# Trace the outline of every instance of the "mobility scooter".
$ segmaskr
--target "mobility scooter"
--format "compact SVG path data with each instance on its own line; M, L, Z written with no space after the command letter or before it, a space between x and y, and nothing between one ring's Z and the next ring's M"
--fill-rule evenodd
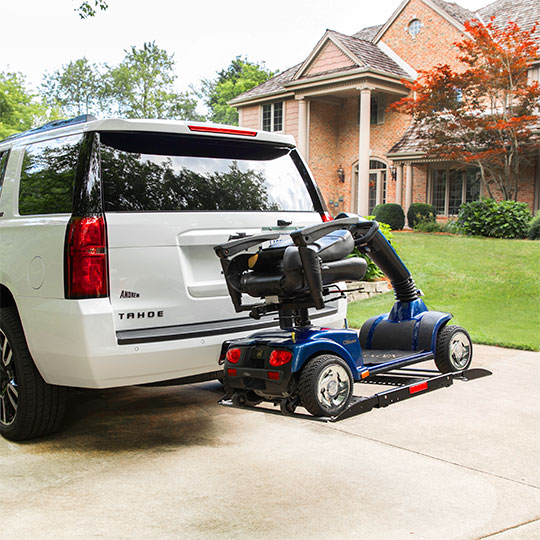
M224 367L224 383L228 396L221 404L252 408L264 401L279 405L283 414L294 415L299 405L319 420L336 421L443 387L450 386L455 378L469 380L491 374L485 369L469 369L472 358L472 344L468 332L461 327L448 324L453 315L427 309L411 275L393 248L380 231L378 223L350 214L340 214L335 220L301 229L284 236L274 233L235 238L213 248L221 261L229 293L236 311L249 311L251 317L258 319L267 314L277 313L280 329L255 332L246 338L223 343L222 356ZM349 280L361 280L368 265L363 258L350 256L355 247L368 255L390 280L396 300L391 312L370 318L359 331L346 328L334 329L311 326L308 312L309 308L322 309L329 300L345 296L338 283ZM354 383L370 383L387 385L393 387L368 397L353 396ZM434 359L437 370L413 369L408 366ZM244 295L261 300L244 303Z

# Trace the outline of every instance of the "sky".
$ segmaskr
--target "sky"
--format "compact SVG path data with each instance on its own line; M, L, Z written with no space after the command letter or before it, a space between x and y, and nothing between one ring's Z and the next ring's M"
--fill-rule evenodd
M25 75L28 85L36 91L45 72L52 73L70 61L86 56L90 62L116 64L124 58L124 51L132 46L141 47L144 42L155 41L159 47L175 55L178 90L187 90L190 84L197 86L202 78L212 79L238 55L245 56L252 61L265 62L268 68L281 71L305 59L327 28L350 34L368 26L383 24L398 6L401 0L323 0L274 0L270 2L251 0L194 0L187 2L180 0L108 0L109 9L83 21L74 10L81 2L77 0L3 0L2 5L2 47L0 51L0 71L16 71ZM489 4L491 0L459 0L461 6L474 10Z

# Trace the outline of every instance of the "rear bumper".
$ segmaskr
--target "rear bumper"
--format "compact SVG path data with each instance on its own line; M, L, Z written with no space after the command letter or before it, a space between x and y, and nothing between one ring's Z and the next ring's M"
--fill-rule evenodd
M218 359L223 340L241 338L253 332L256 327L247 325L246 320L234 325L224 325L220 328L202 325L187 325L157 329L115 332L114 315L108 298L82 301L20 297L16 299L29 348L38 369L46 382L57 385L96 388L117 387L176 379L219 370ZM339 301L339 308L328 315L315 319L319 325L341 326L346 314L346 301ZM267 327L276 326L277 322L271 321ZM193 327L199 327L197 332Z

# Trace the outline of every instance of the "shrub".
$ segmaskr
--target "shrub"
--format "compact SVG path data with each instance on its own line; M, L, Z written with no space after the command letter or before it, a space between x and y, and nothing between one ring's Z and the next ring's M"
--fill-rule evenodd
M366 273L363 279L366 281L375 281L381 277L385 275L379 268L368 256L363 253L357 248L355 248L350 256L355 256L364 258L367 262L367 268ZM396 246L392 242L393 235L392 235L390 226L385 223L379 223L379 229L380 231L390 243L396 252L397 252ZM375 216L368 216L367 219L373 220Z
M441 232L443 226L435 221L420 221L415 224L414 231L421 232L429 233L434 232Z
M492 199L484 199L463 204L459 212L457 222L461 232L470 235L475 235L498 238L505 238L509 239L526 237L531 219L531 213L526 203L506 200L497 202Z
M412 203L409 208L407 212L407 220L409 227L414 229L416 224L421 221L427 221L436 222L436 212L435 208L431 205L424 203Z
M444 232L454 234L459 234L459 228L456 220L448 220L447 222L442 224L441 227L441 232Z
M385 204L380 204L375 207L373 213L375 218L378 222L388 224L392 230L399 230L403 229L405 222L405 217L403 209L399 204L393 203L387 203Z
M528 232L528 238L531 240L540 240L540 211L538 211L535 216L530 223L529 229Z

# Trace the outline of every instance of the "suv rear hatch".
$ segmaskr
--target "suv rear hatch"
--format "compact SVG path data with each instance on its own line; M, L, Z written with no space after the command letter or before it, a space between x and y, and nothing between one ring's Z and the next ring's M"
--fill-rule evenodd
M101 173L108 240L110 300L114 311L115 323L119 343L131 343L195 337L274 325L272 320L256 321L234 311L213 247L235 236L271 230L286 233L292 229L320 222L324 210L319 193L295 149L289 145L217 136L185 135L139 132L100 132Z

